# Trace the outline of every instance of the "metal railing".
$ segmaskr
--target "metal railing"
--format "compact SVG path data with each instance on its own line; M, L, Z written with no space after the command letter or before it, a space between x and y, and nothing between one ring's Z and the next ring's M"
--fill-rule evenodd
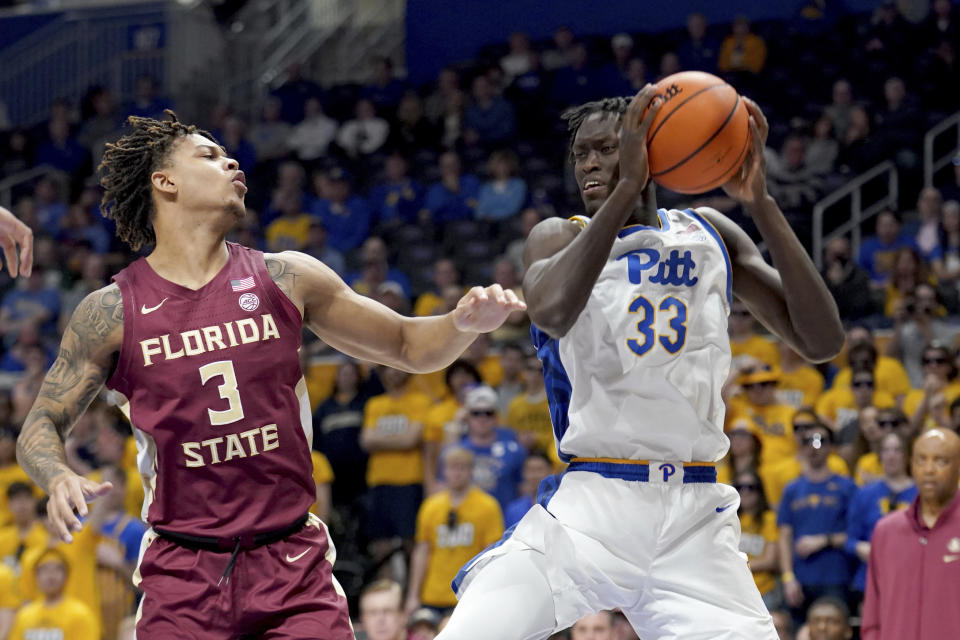
M44 164L12 175L0 181L0 206L10 209L13 205L12 200L13 191L18 186L32 181L42 176L63 173L51 166Z
M851 233L851 243L852 255L858 255L861 241L861 224L887 208L896 210L898 201L898 175L896 167L892 161L885 161L850 181L841 188L826 196L815 204L812 218L813 227L812 252L814 261L818 269L823 266L823 253L825 244L835 237ZM850 197L850 218L824 236L824 221L827 210L848 196ZM885 174L887 181L887 194L864 208L864 186Z
M924 187L933 187L936 173L949 164L960 148L960 110L945 119L932 128L925 134L923 143L924 165ZM950 153L935 158L935 142L941 134L948 132L952 127L956 136L956 143Z
M77 102L92 84L101 84L121 96L131 93L137 78L146 72L163 80L164 62L165 9L163 4L151 3L105 9L69 11L36 32L22 39L3 52L3 62L0 66L0 93L7 104L11 122L18 126L28 126L46 119L51 104L57 97Z

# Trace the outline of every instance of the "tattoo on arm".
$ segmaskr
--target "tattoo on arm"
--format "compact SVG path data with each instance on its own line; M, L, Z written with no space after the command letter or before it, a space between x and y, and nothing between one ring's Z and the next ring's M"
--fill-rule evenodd
M100 391L112 367L113 347L108 339L123 325L123 305L119 289L115 284L87 296L78 306L64 334L57 359L45 377L37 398L24 421L17 443L18 460L21 466L44 490L48 490L53 479L68 470L63 444L71 426Z
M297 278L301 275L292 270L292 266L286 261L272 257L265 259L268 272L271 278L288 298L293 299L293 291Z

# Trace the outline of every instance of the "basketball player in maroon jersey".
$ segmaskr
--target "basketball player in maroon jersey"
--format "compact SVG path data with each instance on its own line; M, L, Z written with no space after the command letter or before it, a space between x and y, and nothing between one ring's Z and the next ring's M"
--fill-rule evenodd
M73 473L66 464L63 441L73 423L104 385L115 393L134 430L145 493L144 517L151 526L143 544L135 579L144 593L136 629L140 638L228 638L243 637L353 639L346 601L331 572L335 554L324 524L307 512L315 497L311 469L311 411L298 358L302 325L348 355L412 372L436 371L452 363L479 334L498 328L512 311L526 308L513 293L496 286L472 289L447 316L408 319L353 291L331 270L309 255L291 252L268 255L225 241L226 234L244 214L245 175L209 134L178 122L131 117L132 131L106 149L103 160L104 213L116 221L118 235L135 250L155 241L153 252L118 273L110 285L89 295L79 306L65 331L59 353L26 420L18 444L19 463L50 496L49 514L65 542L87 513L86 502L109 489Z

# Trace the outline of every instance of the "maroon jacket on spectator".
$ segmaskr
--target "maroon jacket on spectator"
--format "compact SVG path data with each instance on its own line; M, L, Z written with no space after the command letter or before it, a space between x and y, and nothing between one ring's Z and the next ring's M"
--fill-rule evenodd
M861 640L941 640L960 637L960 493L957 493L941 514L933 528L928 528L919 514L919 498L915 499L909 509L886 515L877 525L872 536L861 630Z

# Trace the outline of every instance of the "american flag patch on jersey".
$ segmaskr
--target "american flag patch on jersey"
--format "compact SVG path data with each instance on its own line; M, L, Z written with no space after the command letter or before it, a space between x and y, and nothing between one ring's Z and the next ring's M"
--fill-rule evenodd
M254 276L249 276L242 279L230 280L232 291L235 292L243 291L251 289L255 287Z

